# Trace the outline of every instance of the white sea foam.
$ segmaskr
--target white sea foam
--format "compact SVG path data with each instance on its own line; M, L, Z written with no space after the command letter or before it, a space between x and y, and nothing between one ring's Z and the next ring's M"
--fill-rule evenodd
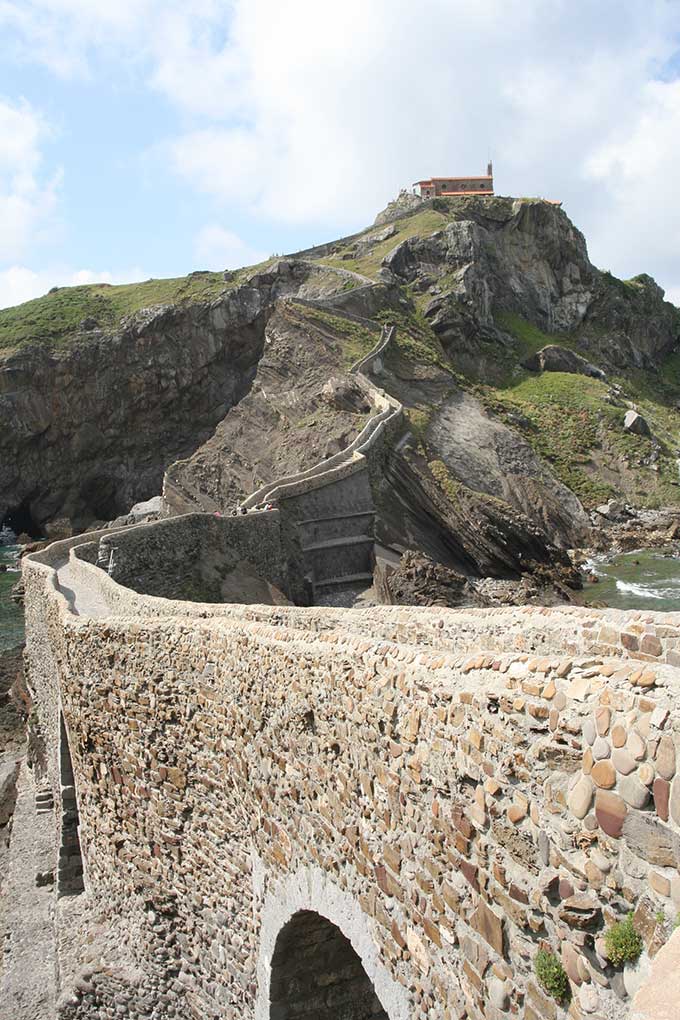
M630 594L640 598L655 599L660 599L677 597L677 590L671 589L657 589L641 584L616 580L616 589L624 593Z

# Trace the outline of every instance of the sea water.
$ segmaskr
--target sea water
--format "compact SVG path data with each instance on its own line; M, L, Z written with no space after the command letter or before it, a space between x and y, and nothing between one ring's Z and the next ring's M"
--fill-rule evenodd
M644 609L652 611L680 611L680 555L676 549L662 549L644 549L622 554L611 559L591 559L585 565L585 569L598 576L598 583L584 582L583 598L578 601L602 603L610 607L624 609Z
M20 575L19 558L20 547L16 544L16 537L9 529L3 528L0 532L0 565L5 565L8 570L0 572L0 651L16 646L24 640L24 630L23 611L21 605L12 600L10 596L11 590L18 580Z

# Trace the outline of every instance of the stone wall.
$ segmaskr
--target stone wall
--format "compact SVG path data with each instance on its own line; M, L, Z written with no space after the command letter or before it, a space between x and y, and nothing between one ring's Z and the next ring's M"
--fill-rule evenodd
M608 964L602 935L611 922L633 910L650 959L664 942L680 904L680 778L677 774L680 619L677 615L567 609L451 610L384 607L363 611L185 605L133 593L81 559L79 583L98 575L112 611L103 619L71 616L44 560L58 562L64 551L46 551L26 562L29 664L39 700L48 708L60 699L70 736L89 892L146 977L135 988L96 965L62 1012L70 1018L114 1017L122 1000L128 1016L272 1017L269 982L280 931L301 911L314 911L337 926L356 952L388 1018L561 1019L564 1011L541 990L533 974L534 957L541 946L559 954L571 980L570 1017L621 1015L640 975ZM143 995L152 986L164 997L164 1012L153 1014Z
M173 599L190 598L194 601L220 601L219 581L245 561L251 565L261 576L286 594L299 589L302 580L291 575L291 561L282 541L280 513L274 511L243 516L220 517L208 514L188 514L133 528L103 533L97 542L79 546L77 556L91 562L97 561L106 568L110 563L109 576L121 585L138 592Z

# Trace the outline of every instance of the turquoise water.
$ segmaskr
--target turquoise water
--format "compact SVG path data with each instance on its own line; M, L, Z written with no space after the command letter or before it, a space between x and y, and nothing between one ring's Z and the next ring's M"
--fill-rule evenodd
M24 630L23 611L21 606L10 599L10 590L19 579L18 562L19 547L11 543L14 537L11 533L0 532L0 543L4 540L8 544L0 544L0 564L8 565L8 570L0 573L0 651L20 644L24 638Z
M584 582L583 600L587 603L603 603L613 608L630 609L644 609L652 611L680 611L680 554L677 549L640 550L620 555L608 561L589 560L586 568L595 573L599 580L596 584Z

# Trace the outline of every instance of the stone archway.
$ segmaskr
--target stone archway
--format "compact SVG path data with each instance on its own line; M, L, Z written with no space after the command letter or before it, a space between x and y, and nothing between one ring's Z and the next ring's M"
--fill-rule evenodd
M377 927L364 912L355 897L341 887L318 866L306 866L289 875L266 873L259 856L253 855L253 890L260 919L260 943L257 970L257 993L254 1020L314 1020L410 1020L413 1013L407 989L389 972L382 957ZM371 1008L378 1012L353 1013L341 1011L331 996L333 1011L321 1012L317 1002L312 1009L308 994L311 990L308 967L300 963L299 988L307 987L304 994L296 998L290 968L295 966L295 947L307 943L307 960L318 969L324 967L325 980L335 987L338 997L347 990L351 1004L351 992L361 985ZM343 968L349 988L344 989L334 975Z
M389 1020L357 953L338 927L314 911L304 910L295 914L279 933L271 963L270 992L270 1020Z

